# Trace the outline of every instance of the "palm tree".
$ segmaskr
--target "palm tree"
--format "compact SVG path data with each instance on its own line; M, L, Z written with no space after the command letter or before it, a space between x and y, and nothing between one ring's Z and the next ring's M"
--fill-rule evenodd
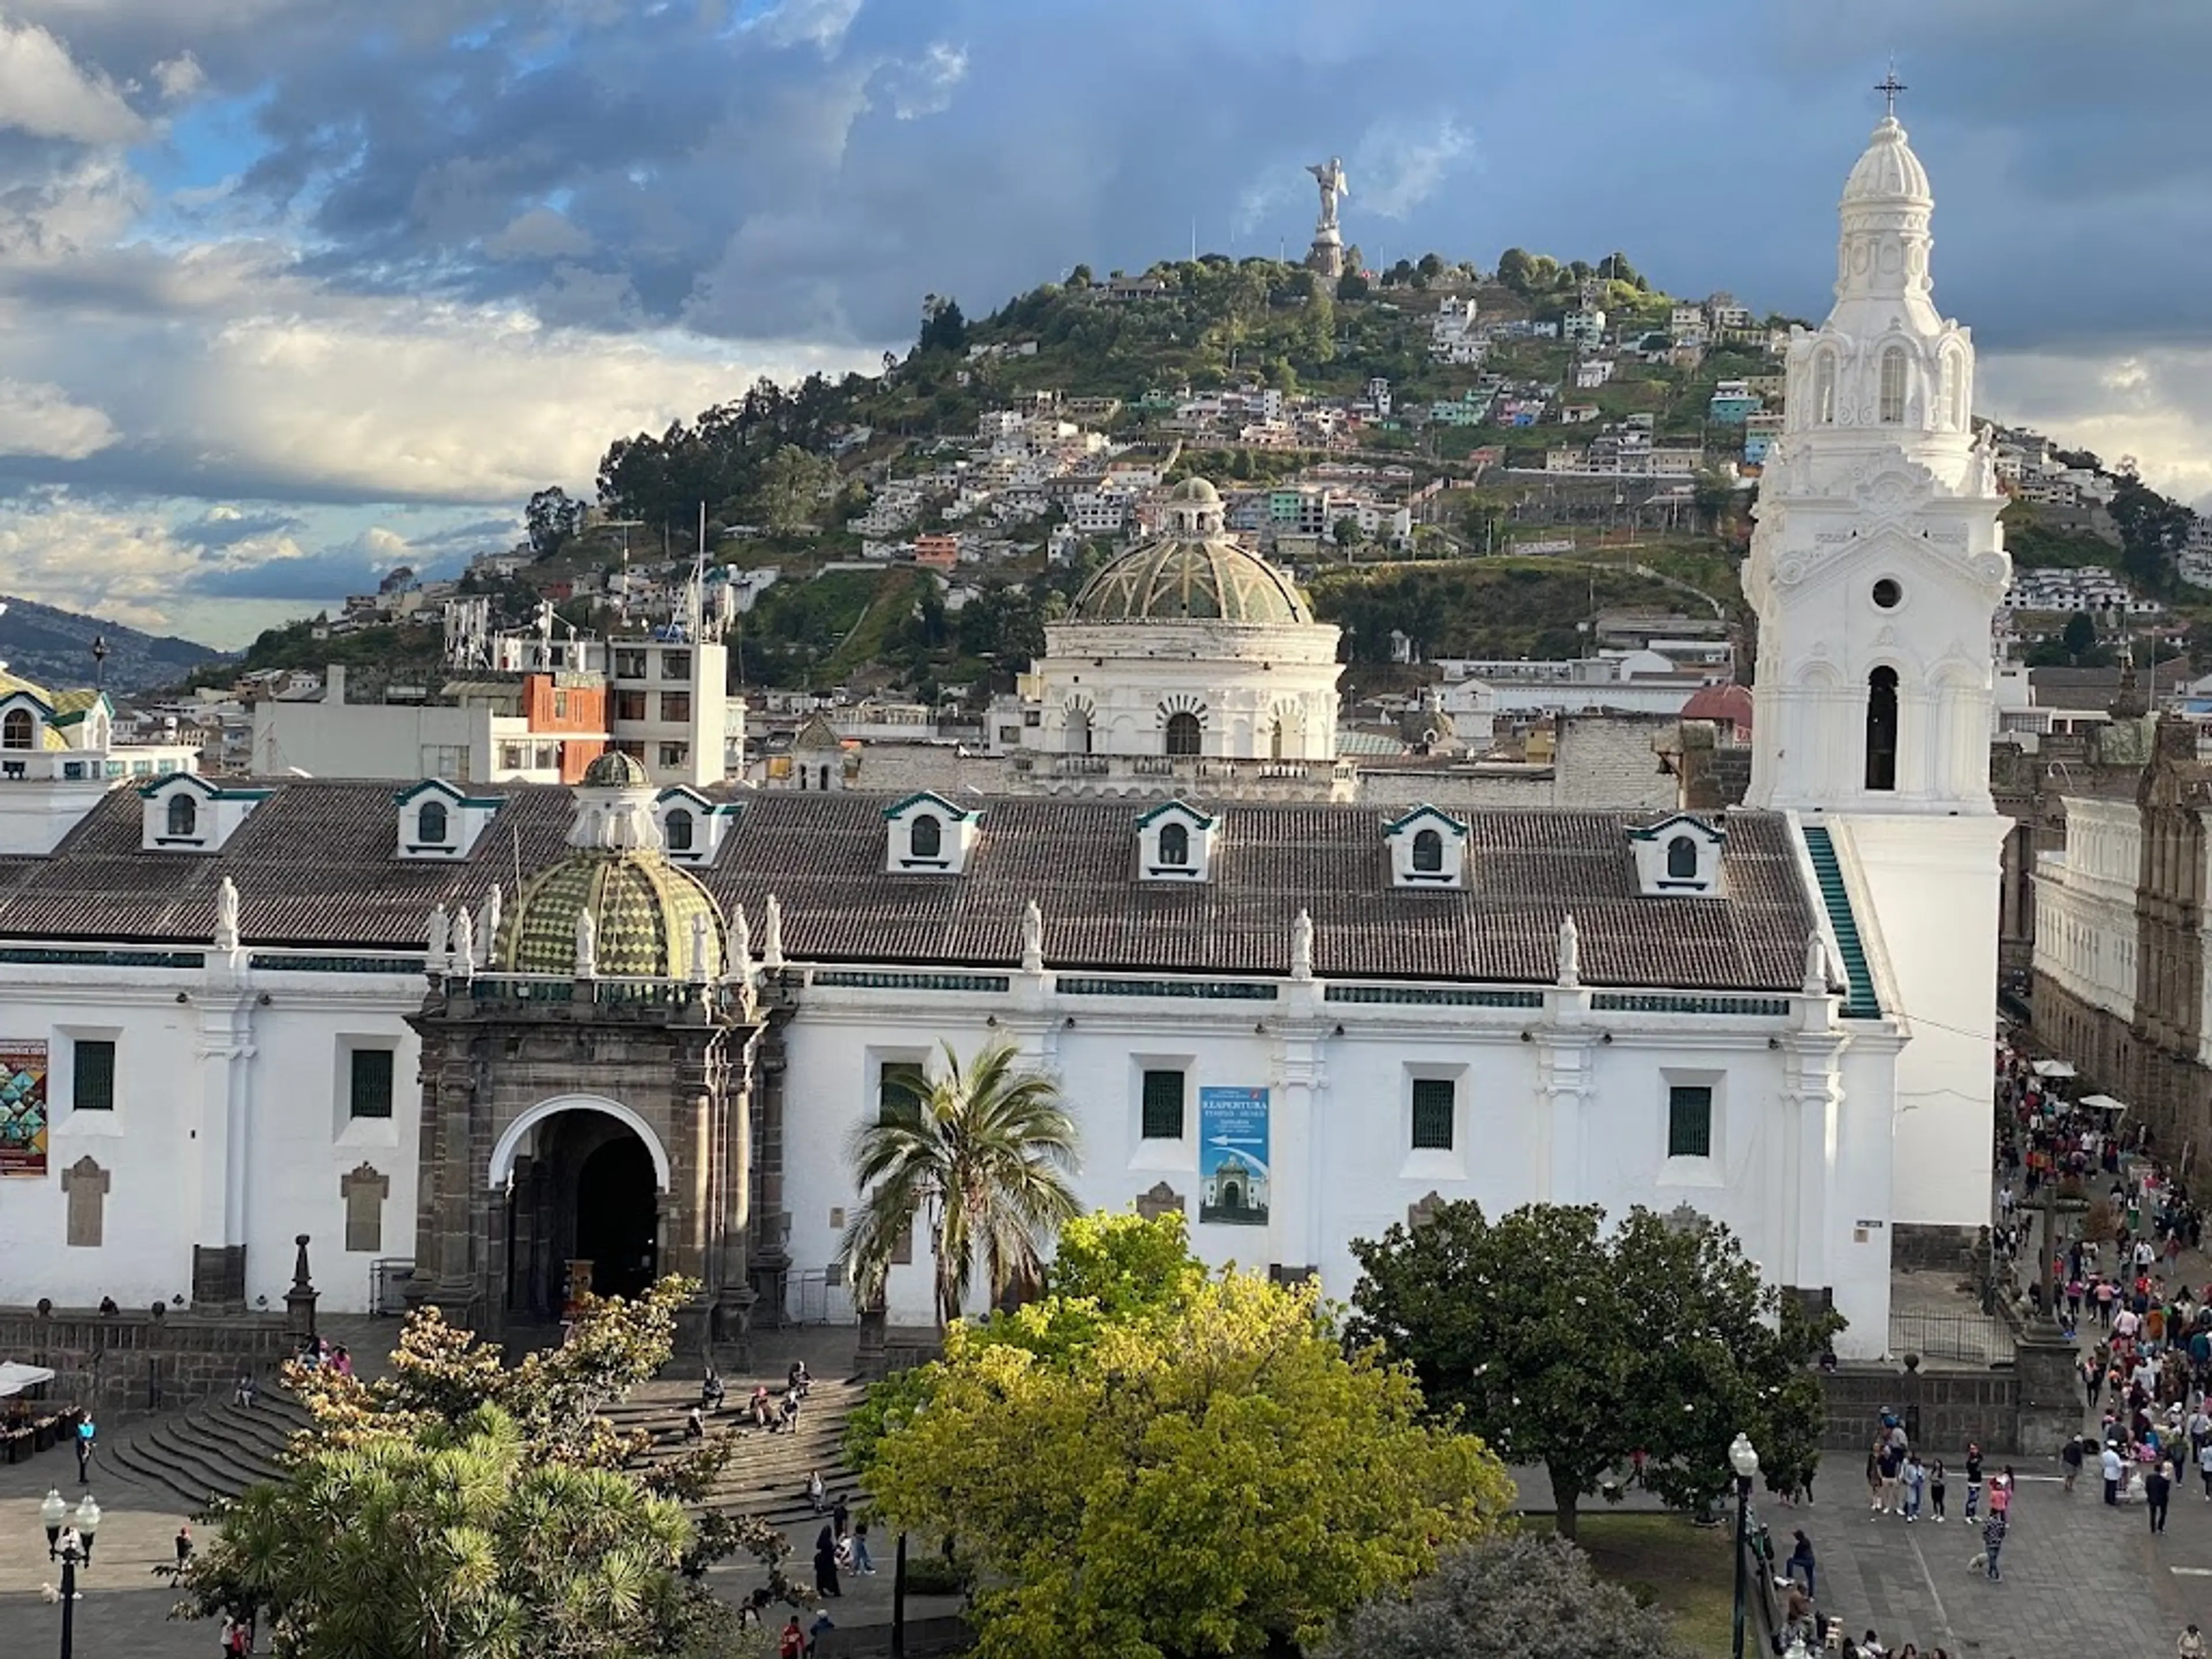
M898 1242L919 1219L927 1225L935 1269L937 1314L940 1328L959 1316L974 1275L978 1246L993 1299L1036 1279L1041 1267L1039 1239L1081 1212L1069 1178L1075 1160L1076 1131L1054 1080L1019 1068L1015 1048L1003 1042L983 1048L965 1066L947 1042L942 1074L934 1079L893 1078L881 1119L856 1128L847 1153L864 1198L856 1219L845 1231L840 1249L851 1281L866 1304L881 1293Z

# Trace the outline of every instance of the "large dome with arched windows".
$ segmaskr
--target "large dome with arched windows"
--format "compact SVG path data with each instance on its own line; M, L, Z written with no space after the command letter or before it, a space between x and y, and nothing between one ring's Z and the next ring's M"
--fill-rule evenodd
M1166 498L1167 524L1162 533L1121 555L1095 574L1071 606L1069 621L1102 624L1199 622L1270 625L1312 623L1311 609L1288 575L1238 544L1224 529L1222 499L1211 483L1195 477L1177 486Z

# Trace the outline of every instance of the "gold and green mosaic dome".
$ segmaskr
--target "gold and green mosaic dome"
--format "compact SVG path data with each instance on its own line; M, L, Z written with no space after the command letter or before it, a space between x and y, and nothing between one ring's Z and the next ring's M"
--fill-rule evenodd
M1315 619L1307 604L1288 575L1238 545L1222 528L1219 495L1203 479L1190 479L1167 496L1169 526L1159 537L1137 546L1102 568L1078 595L1070 611L1071 622L1105 624L1195 622L1257 624L1310 623Z
M723 920L714 900L697 878L654 850L586 849L574 854L526 881L502 926L495 960L506 971L566 975L575 969L577 915L588 908L596 924L596 969L602 977L692 978L693 917L703 915L708 920L708 978L720 978L724 963Z

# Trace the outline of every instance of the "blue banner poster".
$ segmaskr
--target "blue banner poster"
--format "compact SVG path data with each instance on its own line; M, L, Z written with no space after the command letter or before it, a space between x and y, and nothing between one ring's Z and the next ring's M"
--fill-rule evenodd
M1200 1091L1200 1222L1266 1226L1269 1217L1269 1091L1265 1088L1202 1087Z

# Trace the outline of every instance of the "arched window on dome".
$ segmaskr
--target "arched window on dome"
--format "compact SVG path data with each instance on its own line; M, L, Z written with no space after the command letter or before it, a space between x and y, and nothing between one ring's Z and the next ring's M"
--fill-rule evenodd
M1669 879L1694 879L1698 874L1698 851L1695 842L1687 836L1676 836L1668 842L1666 853L1666 871Z
M1905 419L1907 381L1907 355L1903 346L1893 344L1884 349L1879 360L1878 419L1881 424L1901 424Z
M1187 710L1180 710L1170 715L1165 726L1165 753L1171 757L1196 757L1201 753L1202 727L1197 714Z
M664 827L664 837L667 849L672 852L690 852L694 845L694 822L692 814L687 810L679 808L666 813Z
M1417 873L1430 874L1440 872L1443 866L1443 843L1440 833L1433 829L1423 829L1415 834L1412 851L1412 867Z
M1896 786L1899 736L1898 674L1893 668L1881 665L1870 673L1865 720L1865 749L1864 787L1870 792L1894 792Z
M417 839L425 845L442 845L447 841L449 831L447 811L442 803L434 800L422 803L417 811Z
M1833 424L1835 420L1837 371L1834 353L1823 349L1816 357L1814 368L1813 405L1813 418L1815 423L1824 425Z
M1190 854L1188 829L1181 823L1169 823L1162 827L1158 838L1158 862L1164 866L1180 868L1188 866Z
M167 806L166 815L167 834L173 838L191 838L198 834L198 804L191 795L180 793L171 796Z
M8 712L3 720L0 720L0 748L14 750L26 750L33 748L35 733L33 716L27 710L18 708Z
M942 855L942 823L936 816L921 813L911 821L909 830L909 854L915 859L933 859Z

